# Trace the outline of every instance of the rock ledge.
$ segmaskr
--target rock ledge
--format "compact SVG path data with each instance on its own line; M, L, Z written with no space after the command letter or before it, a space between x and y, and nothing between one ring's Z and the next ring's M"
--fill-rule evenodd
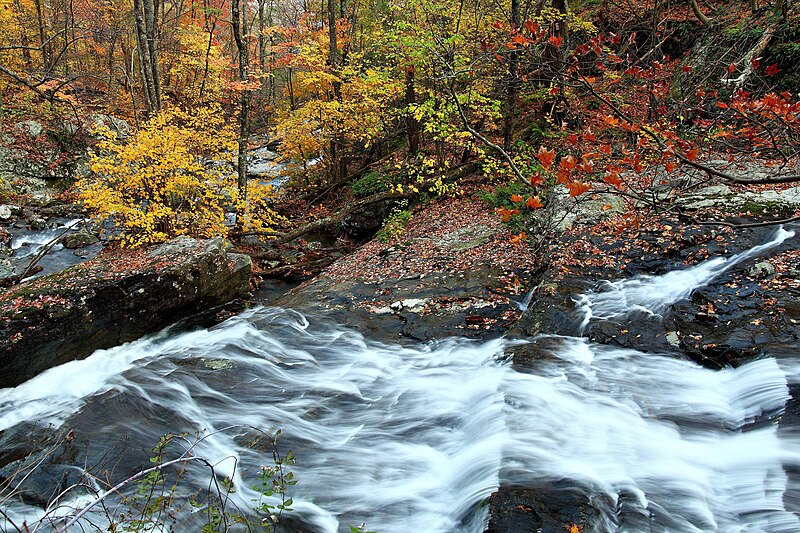
M0 388L14 386L51 367L87 356L97 349L112 347L158 330L191 315L226 303L248 292L252 266L249 256L226 253L223 239L197 240L187 237L181 237L150 249L118 251L58 273L31 281L0 295Z

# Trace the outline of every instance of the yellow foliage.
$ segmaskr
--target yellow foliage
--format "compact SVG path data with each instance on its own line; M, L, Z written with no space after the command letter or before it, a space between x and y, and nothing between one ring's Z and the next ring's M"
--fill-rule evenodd
M198 26L188 25L178 29L178 37L180 41L180 49L174 58L174 62L170 71L176 79L185 83L183 90L184 95L195 102L207 102L221 99L225 92L226 84L224 77L226 69L230 64L224 56L220 46L216 41L208 42L208 33Z
M92 175L78 184L84 204L96 217L114 222L121 232L117 237L123 246L133 247L165 241L177 235L188 234L201 237L224 236L229 232L225 222L226 208L246 208L236 189L235 177L230 166L203 162L227 160L235 146L235 133L224 125L224 117L217 104L187 112L171 106L145 123L135 135L125 143L119 141L114 133L106 129L100 132L103 138L91 156ZM248 204L257 208L243 214L249 226L264 229L275 221L275 215L264 203L272 193L271 187L255 184Z

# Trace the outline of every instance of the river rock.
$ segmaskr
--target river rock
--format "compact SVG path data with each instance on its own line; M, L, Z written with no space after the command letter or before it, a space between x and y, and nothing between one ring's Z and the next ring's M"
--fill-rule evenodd
M197 240L185 236L149 249L113 251L102 257L55 274L39 278L0 295L0 388L16 385L51 367L90 355L96 349L109 348L161 329L185 317L226 303L248 293L252 265L248 256L226 253L223 239Z
M761 261L751 266L747 271L748 275L753 278L762 279L767 278L775 274L776 270L774 266L768 261Z
M61 243L65 248L72 249L78 249L98 242L99 238L85 229L81 230L73 233L69 233L62 238Z

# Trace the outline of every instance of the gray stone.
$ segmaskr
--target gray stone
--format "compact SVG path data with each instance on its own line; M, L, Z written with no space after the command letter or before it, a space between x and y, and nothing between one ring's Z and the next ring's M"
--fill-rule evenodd
M28 219L28 226L33 230L40 231L48 228L48 223L44 218L37 216L33 216Z
M447 247L456 252L467 250L481 246L487 243L495 237L497 231L490 227L478 224L473 224L464 227L452 232L443 239L442 245Z
M394 310L399 311L401 310L413 313L419 313L423 311L428 301L428 299L411 298L413 299L406 299L393 302L389 307Z
M758 279L762 279L770 277L775 274L776 270L774 266L770 262L766 261L761 261L748 268L747 272L748 276Z
M669 344L674 347L679 347L680 345L680 339L677 332L675 331L670 331L666 333L666 339Z
M28 204L32 206L43 207L48 205L53 201L52 196L49 192L44 190L40 190L40 191L32 193L29 197Z
M105 114L97 114L91 116L84 126L92 132L98 128L103 127L107 128L118 135L119 138L124 138L130 135L131 129L131 125L124 120Z
M0 205L0 219L4 220L8 220L12 215L12 211L9 205Z
M20 133L32 137L37 137L42 134L43 130L43 126L38 122L31 120L27 120L17 123L15 126L15 130Z
M72 249L76 249L96 243L99 241L98 237L83 228L82 230L73 233L69 233L62 238L61 243L65 248Z
M2 284L2 281L15 276L16 274L15 269L11 263L7 260L2 260L0 263L0 284Z

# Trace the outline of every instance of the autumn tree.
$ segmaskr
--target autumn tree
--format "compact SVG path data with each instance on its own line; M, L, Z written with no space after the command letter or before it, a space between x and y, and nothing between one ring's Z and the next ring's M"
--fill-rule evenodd
M264 231L278 219L265 201L272 193L271 186L262 186L252 192L249 204L239 193L235 179L226 165L209 165L208 160L222 160L236 145L236 135L226 124L218 104L184 112L175 106L167 107L143 124L134 137L121 143L115 133L108 130L100 131L104 137L91 156L92 175L78 183L84 205L98 218L115 222L122 232L114 237L128 247L161 242L182 234L204 237L227 235L226 211L239 211L242 227Z

